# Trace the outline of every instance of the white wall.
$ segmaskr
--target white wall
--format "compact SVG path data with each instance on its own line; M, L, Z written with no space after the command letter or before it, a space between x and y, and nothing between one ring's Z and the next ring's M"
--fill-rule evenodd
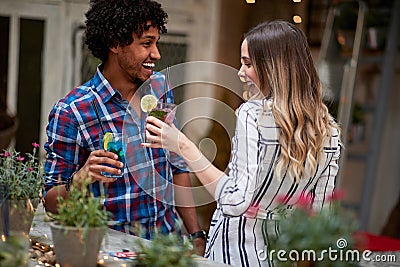
M217 53L220 6L220 0L158 0L165 8L169 16L168 26L168 32L181 33L188 35L188 54L187 61L208 61L215 62ZM187 122L192 118L196 117L197 111L202 110L202 117L212 117L215 107L211 101L206 103L203 100L198 102L193 102L181 112L180 125L183 126L183 122ZM185 87L184 98L187 100L203 97L216 98L214 87L209 84L202 83ZM211 120L199 120L194 123L188 124L185 130L191 133L191 137L195 142L199 142L202 137L208 132L211 125ZM197 81L210 81L215 80L213 68L188 68L187 75L190 77L184 80Z
M63 42L62 38L64 30L63 26L64 16L62 9L63 2L59 1L34 1L12 0L2 0L0 3L0 15L11 16L10 43L9 47L10 51L8 60L9 64L8 83L8 101L11 111L16 111L17 103L17 91L19 42L18 38L19 34L19 18L41 19L45 21L45 35L43 57L43 66L37 66L43 68L42 108L40 127L41 129L45 127L50 104L55 102L57 98L61 93L62 83L62 66L60 63L63 59ZM44 130L40 135L40 143L44 144Z
M40 124L40 143L42 144L46 141L45 128L47 124L48 113L56 101L77 85L76 65L72 53L72 45L73 31L76 26L84 22L84 14L88 7L88 0L1 0L0 5L0 15L11 16L11 29L8 86L8 101L11 111L15 111L17 103L18 53L19 42L18 21L20 17L36 18L45 20L45 34L43 60L42 112ZM168 31L175 33L184 33L189 37L188 52L188 60L214 60L216 48L216 27L218 19L218 12L219 0L161 0L160 2L169 14ZM184 98L190 98L196 95L196 92L189 92ZM205 75L211 75L205 69ZM212 106L206 108L212 111ZM206 127L199 127L204 131Z

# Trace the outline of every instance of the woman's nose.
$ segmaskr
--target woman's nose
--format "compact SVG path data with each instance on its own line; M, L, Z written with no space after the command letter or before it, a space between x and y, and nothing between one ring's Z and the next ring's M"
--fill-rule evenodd
M246 82L244 70L243 72L242 68L243 67L241 67L238 72L238 76L241 82Z

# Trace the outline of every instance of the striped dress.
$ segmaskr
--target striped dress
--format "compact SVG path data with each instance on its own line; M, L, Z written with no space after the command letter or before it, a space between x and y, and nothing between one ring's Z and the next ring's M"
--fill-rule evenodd
M223 176L218 183L215 196L218 205L212 218L210 230L208 236L205 257L215 261L237 266L273 266L268 257L268 241L267 235L276 234L277 215L276 210L278 204L275 198L285 195L290 197L288 204L294 204L301 194L309 196L313 199L313 208L317 210L322 207L326 196L332 193L338 168L338 161L340 153L340 142L337 130L333 128L333 136L325 141L323 155L315 173L309 175L298 183L286 175L280 179L273 178L274 164L280 152L280 146L278 140L279 130L274 121L271 110L263 107L263 100L252 100L241 105L238 111L236 130L232 141L233 146L228 175ZM270 106L270 99L265 107Z

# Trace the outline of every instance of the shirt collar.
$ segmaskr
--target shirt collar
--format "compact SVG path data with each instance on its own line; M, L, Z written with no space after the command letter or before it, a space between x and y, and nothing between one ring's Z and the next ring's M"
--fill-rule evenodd
M92 80L92 84L91 85L93 90L95 90L103 100L105 102L109 101L114 95L122 99L122 97L120 93L115 89L114 89L108 81L103 75L101 71L103 70L103 64L100 64L97 68L96 72Z
M95 73L92 79L91 84L92 89L98 93L101 98L105 102L109 101L113 96L120 98L122 101L122 97L118 90L114 89L108 81L103 75L101 71L103 70L103 64L99 64ZM157 72L153 72L153 73L147 83L150 83L151 90L153 94L157 97L161 97L163 93L164 87L164 74Z

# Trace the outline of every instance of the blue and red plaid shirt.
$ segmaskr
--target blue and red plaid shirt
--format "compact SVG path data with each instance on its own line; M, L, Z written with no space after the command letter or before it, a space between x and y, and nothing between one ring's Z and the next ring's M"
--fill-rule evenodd
M156 228L163 233L179 232L181 224L174 207L174 193L172 183L172 175L188 171L187 167L183 160L175 154L159 149L150 149L140 146L144 139L144 133L145 113L137 114L127 101L123 99L118 91L113 88L101 73L101 64L92 79L86 83L74 89L66 96L56 103L49 115L49 123L46 130L48 138L45 148L47 155L45 167L46 175L46 191L56 185L66 183L67 179L82 167L92 151L100 149L99 134L102 130L91 102L95 100L105 132L124 132L124 138L127 143L126 162L123 172L123 178L111 183L106 184L95 182L92 187L95 196L105 195L104 202L105 207L113 214L113 220L110 224L111 228L124 232L134 234L137 224L141 224L142 236L149 239ZM160 73L154 73L151 77L150 82L144 85L136 92L141 96L145 94L152 94L159 98L163 97L164 89L164 76ZM173 93L169 90L166 96L169 102L173 102Z

